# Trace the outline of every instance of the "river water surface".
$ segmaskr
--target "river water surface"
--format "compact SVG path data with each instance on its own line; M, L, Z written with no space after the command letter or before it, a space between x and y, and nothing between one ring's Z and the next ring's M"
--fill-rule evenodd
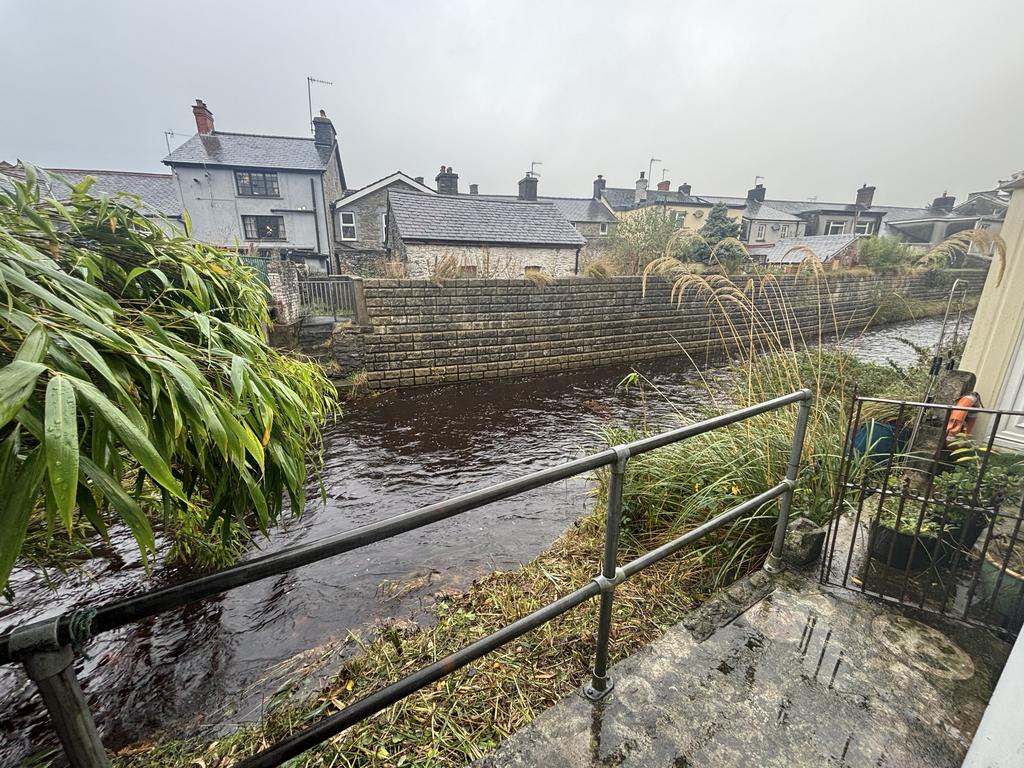
M588 508L587 479L574 478L207 600L95 640L81 664L80 675L109 749L162 732L193 732L198 728L220 729L257 716L261 705L291 670L331 658L320 674L327 674L353 646L349 633L367 636L378 622L419 617L437 591L460 588L487 572L514 568L540 553ZM671 423L677 413L684 416L710 397L700 375L682 361L662 360L640 368L651 381L644 394L617 386L630 369L626 366L523 379L410 389L349 403L343 418L326 430L325 505L313 493L305 516L257 541L252 555L305 543L563 461L601 447L597 430L609 421ZM0 607L0 630L83 603L98 604L184 577L170 569L157 570L148 581L131 540L121 532L102 556L89 561L87 574L55 577L56 593L25 569L14 574L16 607ZM20 670L0 668L0 765L13 765L36 745L51 742L40 702ZM871 331L842 343L866 360L907 364L916 356L900 337L924 346L935 343L941 320L927 319ZM703 372L713 390L724 374L715 370Z

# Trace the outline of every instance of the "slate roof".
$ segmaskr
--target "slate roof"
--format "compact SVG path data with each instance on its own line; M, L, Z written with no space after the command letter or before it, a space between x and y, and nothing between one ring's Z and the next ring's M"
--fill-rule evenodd
M528 202L516 200L483 199L479 196L431 195L391 191L389 197L391 214L402 239L409 241L425 241L531 245L551 245L581 247L586 242L556 205L543 202Z
M789 253L793 248L805 248L810 250L823 262L827 262L839 254L858 239L858 235L848 234L842 235L827 235L786 238L778 241L768 250L763 253L767 264L798 264L808 258L808 254L805 250Z
M196 134L162 160L166 164L269 168L282 170L321 171L326 170L335 148L314 144L314 138L285 137L215 131L211 134Z
M606 187L603 192L606 199L613 209L620 210L631 208L634 206L635 192L635 188L622 188Z
M65 179L68 184L77 184L87 176L92 176L96 181L90 189L90 195L113 197L122 193L133 195L141 199L145 204L166 216L173 217L180 216L181 208L172 174L162 174L120 171L51 168L45 170L61 178L53 178L47 189L49 194L59 199L67 197L68 186L60 180ZM22 177L21 167L15 166L5 171L9 175ZM45 184L44 177L40 176L40 183Z
M655 189L648 189L646 201L638 205L634 202L635 198L635 188L620 188L606 187L604 191L605 197L614 210L626 210L647 205L661 203L674 203L679 204L711 207L718 202L724 202L731 207L740 207L746 203L746 198L711 198L703 196L689 195L676 190L663 191Z
M787 222L799 222L802 220L797 216L778 209L773 206L763 202L754 201L747 204L744 212L744 216L753 220Z
M617 221L616 216L601 202L592 198L538 197L538 201L552 204L560 210L565 218L571 222L592 223L613 223Z

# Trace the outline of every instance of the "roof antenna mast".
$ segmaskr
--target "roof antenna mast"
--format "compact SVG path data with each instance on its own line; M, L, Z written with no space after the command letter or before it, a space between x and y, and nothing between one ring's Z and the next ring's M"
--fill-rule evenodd
M529 173L530 176L539 178L539 174L535 173L535 167L543 164L543 162L537 161L531 161L531 165Z
M313 117L311 97L311 87L313 83L331 86L334 86L333 82L315 78L307 75L307 96L309 112L309 121L311 130L311 134L315 134L315 129L313 123Z

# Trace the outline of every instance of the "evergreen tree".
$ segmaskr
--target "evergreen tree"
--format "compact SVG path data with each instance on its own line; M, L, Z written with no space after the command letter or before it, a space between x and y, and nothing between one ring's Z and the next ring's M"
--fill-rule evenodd
M693 249L693 258L706 263L710 262L721 265L730 271L746 260L747 256L743 249L734 245L727 245L715 251L716 246L725 238L738 238L740 233L740 224L728 216L728 208L725 203L716 203L698 233L702 240L695 243Z

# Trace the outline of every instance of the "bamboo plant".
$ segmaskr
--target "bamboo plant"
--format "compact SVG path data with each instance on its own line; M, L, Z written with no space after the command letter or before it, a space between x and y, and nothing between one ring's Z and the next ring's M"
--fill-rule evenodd
M90 196L91 178L73 186L25 167L25 178L0 185L0 495L0 591L4 590L30 530L85 546L113 524L128 526L145 558L155 553L154 523L172 537L180 530L214 554L253 526L264 532L280 517L286 493L296 514L304 509L308 454L318 451L321 421L338 407L335 392L317 366L282 356L263 341L267 297L254 272L241 264L234 254L190 241L184 231L133 199ZM70 190L58 199L44 191L64 184Z

